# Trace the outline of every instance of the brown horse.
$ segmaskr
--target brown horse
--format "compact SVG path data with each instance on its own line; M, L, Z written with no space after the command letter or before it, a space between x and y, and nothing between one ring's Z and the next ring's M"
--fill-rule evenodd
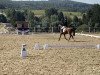
M64 35L64 38L69 41L71 37L75 42L73 35L74 37L75 35L75 29L71 27L67 27L59 25L60 26L62 31L60 33L59 42L62 35ZM68 40L65 35L68 34L69 34L70 37L69 38Z

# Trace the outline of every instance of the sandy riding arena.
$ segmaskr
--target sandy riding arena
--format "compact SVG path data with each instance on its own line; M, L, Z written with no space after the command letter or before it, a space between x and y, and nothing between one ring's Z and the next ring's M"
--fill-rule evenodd
M76 35L75 38L76 41L70 40L69 42L62 37L60 41L58 41L59 35L60 34L42 34L24 35L8 35L2 34L4 35L0 35L0 75L100 75L100 50L99 50L95 48L51 48L47 50L42 49L40 50L34 50L34 47L35 43L38 43L42 45L48 43L46 44L57 45L87 45L91 44L95 45L100 44L100 39L98 39L91 37L82 36ZM23 43L27 45L27 49L28 55L26 58L27 59L22 59L20 55L21 51L21 46Z

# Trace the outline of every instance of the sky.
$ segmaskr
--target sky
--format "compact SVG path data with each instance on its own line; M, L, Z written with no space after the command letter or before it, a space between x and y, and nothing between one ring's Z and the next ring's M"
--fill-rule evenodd
M49 1L47 0L11 0L14 1Z
M100 4L100 0L72 0L74 1L86 3L93 4ZM29 0L32 1L45 1L43 0ZM12 0L15 1L22 1L20 0ZM24 1L30 1L28 0L21 0ZM46 0L46 1L47 1L48 0Z
M92 4L100 4L100 0L72 0L75 1L82 2Z

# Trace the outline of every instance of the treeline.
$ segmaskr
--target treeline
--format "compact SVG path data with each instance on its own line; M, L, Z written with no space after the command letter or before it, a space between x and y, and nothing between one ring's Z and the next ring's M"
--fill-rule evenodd
M100 31L100 14L99 16L100 10L100 5L96 4L94 5L93 6L93 7L87 11L87 12L83 14L82 18L80 18L77 16L75 14L73 18L69 16L64 16L62 12L60 12L55 8L50 8L45 10L45 15L43 15L39 17L38 17L34 15L34 11L29 9L21 10L9 9L5 10L5 12L6 16L4 15L2 13L0 16L0 22L6 22L4 21L11 23L15 28L16 26L16 21L27 21L29 23L31 31L32 29L33 31L34 27L38 27L42 28L42 27L46 29L44 30L49 30L47 29L51 27L58 28L59 23L60 24L69 26L73 27L79 31L88 31L88 29L86 28L91 27L91 31L93 31L94 28L98 28L98 31ZM55 31L58 31L56 28ZM5 20L5 16L6 18Z
M53 0L49 1L16 1L4 0L0 0L0 9L14 8L17 9L27 9L25 8L32 9L36 10L34 9L38 10L37 9L41 10L51 8L55 8L61 10L71 11L76 12L81 12L79 11L84 12L89 9L92 5L78 2L73 1L69 0L61 1L55 0L51 1Z
M95 30L100 31L100 5L98 4L96 4L92 6L93 7L86 12L88 13L83 14L82 21L84 25L80 26L81 29L85 30L87 26L88 27L91 28L90 31L93 31L93 29L97 29Z

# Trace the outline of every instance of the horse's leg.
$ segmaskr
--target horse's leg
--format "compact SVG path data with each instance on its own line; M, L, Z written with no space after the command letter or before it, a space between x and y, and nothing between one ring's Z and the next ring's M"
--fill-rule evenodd
M75 41L73 36L75 36L71 34L72 39Z
M62 33L60 33L60 36L58 41L60 41L61 35L62 37Z
M68 35L70 36L68 42L70 40L71 36L71 34Z
M67 40L68 40L65 35L67 34L64 34L64 38Z
M73 36L72 34L72 38L75 42L75 40Z

